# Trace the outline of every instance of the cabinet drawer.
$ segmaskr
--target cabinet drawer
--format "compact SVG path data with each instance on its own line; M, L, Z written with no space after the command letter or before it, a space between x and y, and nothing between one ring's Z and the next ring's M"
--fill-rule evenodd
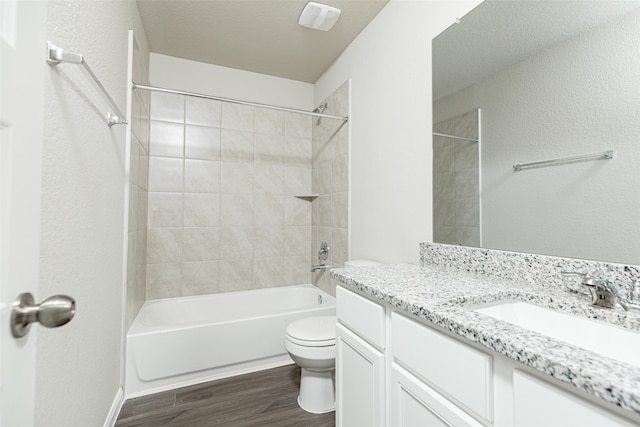
M457 341L457 340L413 320L394 312L392 316L392 354L397 362L424 381L442 391L488 421L493 421L492 358L486 354Z
M337 287L336 292L336 308L337 316L340 322L348 327L375 347L382 350L385 346L385 311L384 307L363 297L341 287Z

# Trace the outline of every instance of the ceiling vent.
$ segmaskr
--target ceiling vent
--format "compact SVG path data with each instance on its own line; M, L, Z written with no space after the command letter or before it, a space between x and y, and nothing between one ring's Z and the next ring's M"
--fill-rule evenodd
M314 2L308 2L302 12L299 19L299 25L310 28L323 31L327 31L332 28L340 16L341 10L333 7Z

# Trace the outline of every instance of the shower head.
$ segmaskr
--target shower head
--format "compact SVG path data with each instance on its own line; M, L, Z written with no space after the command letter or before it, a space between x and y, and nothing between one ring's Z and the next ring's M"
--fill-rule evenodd
M325 112L327 110L328 106L327 102L326 102L322 104L312 111L315 113L317 113L321 114Z

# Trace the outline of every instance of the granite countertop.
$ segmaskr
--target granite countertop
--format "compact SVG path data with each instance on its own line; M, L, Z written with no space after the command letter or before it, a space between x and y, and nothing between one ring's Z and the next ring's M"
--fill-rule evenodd
M588 297L570 292L564 288L545 286L446 268L431 265L425 266L416 263L331 270L331 275L347 288L355 289L369 296L433 323L460 336L522 363L541 372L640 416L640 367L624 363L473 311L471 307L503 300L522 301L576 315L599 320L640 331L640 313L625 312L621 309L605 309L591 306Z

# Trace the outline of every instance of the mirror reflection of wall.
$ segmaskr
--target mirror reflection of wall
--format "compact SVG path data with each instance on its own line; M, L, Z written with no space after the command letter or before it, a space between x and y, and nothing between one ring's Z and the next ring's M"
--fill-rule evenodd
M483 247L632 264L640 264L640 109L640 31L640 2L593 2L535 1L503 2L487 0L434 40L434 123L439 124L477 107L482 108L481 157L481 222ZM470 68L481 67L494 59L502 68L459 84L450 78L448 93L438 88L438 64L455 61L452 56L470 56ZM604 151L613 149L617 154L613 160L593 160L537 168L514 172L513 164ZM535 38L539 48L507 65L503 63L504 52ZM482 47L477 44L489 33L500 34L503 28L502 39L493 39ZM572 22L579 19L588 23L571 33ZM452 40L476 43L470 51ZM544 42L552 33L563 33L551 44ZM448 31L462 32L462 36L450 38ZM434 211L434 236L439 234ZM531 35L523 31L527 28L538 29ZM600 21L597 14L605 14L605 19ZM612 17L615 7L621 11Z
M434 241L438 243L457 244L468 246L481 246L479 183L479 130L480 110L476 109L433 125L433 203Z

